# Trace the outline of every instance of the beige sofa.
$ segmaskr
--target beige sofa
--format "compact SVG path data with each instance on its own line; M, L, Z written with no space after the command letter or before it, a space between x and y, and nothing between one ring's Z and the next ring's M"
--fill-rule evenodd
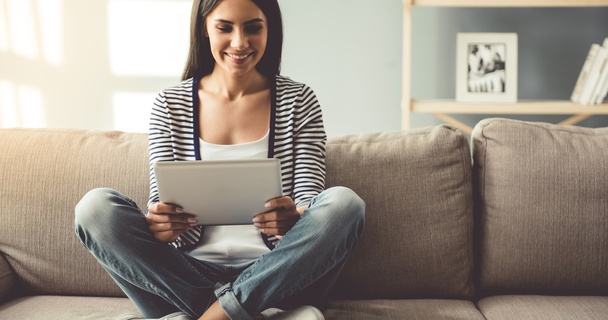
M367 204L365 234L347 264L325 313L328 319L531 319L608 319L608 129L593 129L489 118L476 125L470 144L465 134L447 125L411 131L355 135L330 138L327 148L327 185L346 185L358 192ZM147 138L145 134L47 129L0 129L0 319L127 319L139 316L135 308L77 240L73 230L73 208L85 192L96 187L111 187L131 196L141 207L146 204L148 192Z

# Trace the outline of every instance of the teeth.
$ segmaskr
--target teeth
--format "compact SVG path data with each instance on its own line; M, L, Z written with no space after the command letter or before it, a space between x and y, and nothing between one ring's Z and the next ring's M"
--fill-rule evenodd
M250 54L242 55L238 55L226 54L230 57L234 59L238 59L239 60L247 58L249 55Z

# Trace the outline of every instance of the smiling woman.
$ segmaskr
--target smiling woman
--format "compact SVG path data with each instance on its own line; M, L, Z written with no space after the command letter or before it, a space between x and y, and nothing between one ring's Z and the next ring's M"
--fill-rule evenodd
M161 91L155 99L149 122L150 194L146 215L124 195L116 191L102 188L90 191L76 207L76 230L81 240L147 318L216 320L239 319L323 319L322 307L350 252L357 242L363 230L365 205L355 192L343 187L325 189L325 144L327 139L320 105L311 87L280 74L282 43L281 15L277 0L195 0L192 9L190 48L181 83ZM163 161L226 161L275 157L281 163L281 184L283 195L272 199L258 199L263 211L251 208L252 222L242 225L214 225L201 216L192 216L177 204L161 202L155 172L156 163ZM215 181L199 181L210 185Z

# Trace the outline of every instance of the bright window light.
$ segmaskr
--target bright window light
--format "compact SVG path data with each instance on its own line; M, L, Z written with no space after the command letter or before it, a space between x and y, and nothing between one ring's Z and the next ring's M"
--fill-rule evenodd
M16 89L14 84L6 80L0 80L0 125L5 128L10 127L15 127L19 126L19 118L17 110L17 106Z
M45 119L43 99L41 91L33 87L22 85L17 86L9 81L5 80L0 80L0 123L1 127L24 127L37 128L45 126Z
M128 132L147 132L150 117L151 107L157 94L158 93L144 93L122 92L118 92L114 94L113 99L114 129L116 130Z
M191 1L160 0L152 1L130 0L110 0L108 8L109 44L111 69L113 74L119 76L166 76L175 77L181 74L187 53L189 38L189 25L191 5Z
M8 19L7 14L5 10L6 6L5 0L0 0L0 50L4 51L8 51L9 49L8 23L7 25Z
M17 90L19 106L20 106L19 111L21 115L22 125L23 127L36 128L45 127L45 119L43 99L41 92L37 89L29 86L19 86Z
M12 45L12 49L15 54L21 56L28 58L35 59L39 57L39 50L37 44L37 40L33 12L32 1L28 0L7 0L7 7L8 24L10 41Z
M44 59L50 64L57 65L61 64L63 59L62 16L63 5L62 0L37 0L37 12L39 20L39 28L41 36Z

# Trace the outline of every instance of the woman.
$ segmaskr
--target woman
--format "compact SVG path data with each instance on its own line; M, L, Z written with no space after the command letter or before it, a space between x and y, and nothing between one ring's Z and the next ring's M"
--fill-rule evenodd
M151 170L150 199L145 217L133 201L112 189L96 189L88 192L76 208L76 231L85 247L91 252L146 317L172 319L323 319L321 312L313 306L320 306L362 232L364 224L364 203L353 191L339 186L324 190L325 166L325 135L320 107L310 87L279 75L282 44L282 31L280 11L276 0L196 0L193 5L190 50L181 85L160 92L153 107L149 131L150 165L158 161L211 160L275 157L281 160L284 197L273 199L266 203L269 212L255 216L252 225L205 227L177 206L159 202L153 169Z

